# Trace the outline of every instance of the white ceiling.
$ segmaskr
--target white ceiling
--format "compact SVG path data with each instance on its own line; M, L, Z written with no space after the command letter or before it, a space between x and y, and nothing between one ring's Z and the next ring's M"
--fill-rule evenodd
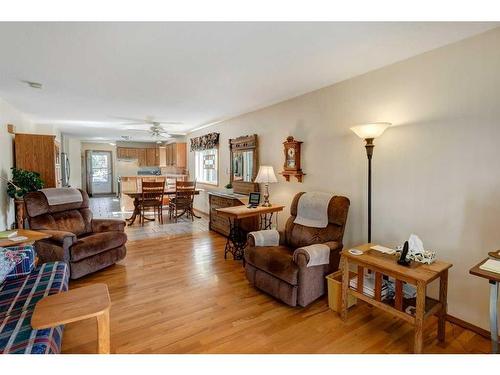
M116 116L142 118L149 116L165 121L182 121L183 125L166 125L167 129L178 132L188 131L203 125L263 107L343 80L479 33L499 25L494 23L365 23L166 23L0 23L0 97L31 116L38 123L57 125L66 133L89 139L97 137L116 139L125 134L133 135L135 140L147 140L125 131ZM30 88L20 80L36 81L44 84L41 90Z

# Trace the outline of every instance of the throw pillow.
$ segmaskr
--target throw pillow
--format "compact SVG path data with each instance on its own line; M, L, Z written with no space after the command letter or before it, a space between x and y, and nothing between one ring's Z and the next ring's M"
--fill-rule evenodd
M19 263L24 259L25 255L23 254L19 254L10 250L4 248L0 248L0 284L4 282L7 276L15 267Z
M25 276L31 273L35 266L35 261L36 253L34 247L31 245L24 246L15 246L6 248L19 256L23 256L22 260L16 264L15 268L7 275L6 280L13 279Z

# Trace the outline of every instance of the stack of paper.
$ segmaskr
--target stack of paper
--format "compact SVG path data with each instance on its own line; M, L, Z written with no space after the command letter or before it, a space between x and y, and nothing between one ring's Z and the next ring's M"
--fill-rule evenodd
M1 232L0 233L0 239L9 238L11 238L17 236L18 231L3 231Z
M373 298L375 294L374 292L375 284L375 280L374 273L364 276L363 287L363 294L364 294ZM386 280L382 280L381 297L383 299L387 298L389 291L388 284ZM350 280L349 284L352 289L357 289L357 277L355 277Z
M480 269L491 272L498 273L500 274L500 261L491 259L488 259L486 262L479 266Z

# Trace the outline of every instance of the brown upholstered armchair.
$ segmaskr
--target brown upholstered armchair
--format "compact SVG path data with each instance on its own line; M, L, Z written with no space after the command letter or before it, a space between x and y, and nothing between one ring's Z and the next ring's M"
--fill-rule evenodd
M52 195L64 194L71 190L72 196L79 199L61 204L50 205L46 195L41 191L29 193L24 197L28 222L31 229L51 234L51 238L36 242L35 246L41 262L64 261L69 265L71 278L76 279L114 264L125 257L127 236L124 232L125 221L114 219L93 219L89 206L89 198L86 192L81 190L65 188L45 189L45 191L50 190Z
M299 198L305 193L301 192L294 197L290 210L291 216L288 220L284 232L279 233L279 246L255 246L255 237L249 233L248 240L249 244L245 250L245 269L247 278L252 285L291 306L306 306L324 294L326 289L325 276L337 270L339 266L340 252L343 246L342 241L350 203L348 198L340 196L334 196L328 203L328 225L324 228L315 228L293 223L296 217ZM314 244L325 244L330 248L329 263L307 267L309 260L309 253L298 248Z

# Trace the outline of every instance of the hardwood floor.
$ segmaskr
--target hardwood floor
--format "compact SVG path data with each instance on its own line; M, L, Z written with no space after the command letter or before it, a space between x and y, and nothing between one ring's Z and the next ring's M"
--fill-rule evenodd
M129 242L127 258L119 264L70 284L70 289L97 282L108 283L112 302L111 313L111 353L410 353L414 332L409 324L360 302L350 310L347 322L342 322L337 314L328 309L326 298L320 299L307 308L291 308L252 288L247 282L240 262L223 259L225 238L211 232L201 232L183 236L150 238ZM489 341L463 328L447 323L447 340L443 346L436 339L436 319L432 319L424 333L424 353L489 353ZM63 338L63 353L96 353L96 328L95 319L66 325Z

